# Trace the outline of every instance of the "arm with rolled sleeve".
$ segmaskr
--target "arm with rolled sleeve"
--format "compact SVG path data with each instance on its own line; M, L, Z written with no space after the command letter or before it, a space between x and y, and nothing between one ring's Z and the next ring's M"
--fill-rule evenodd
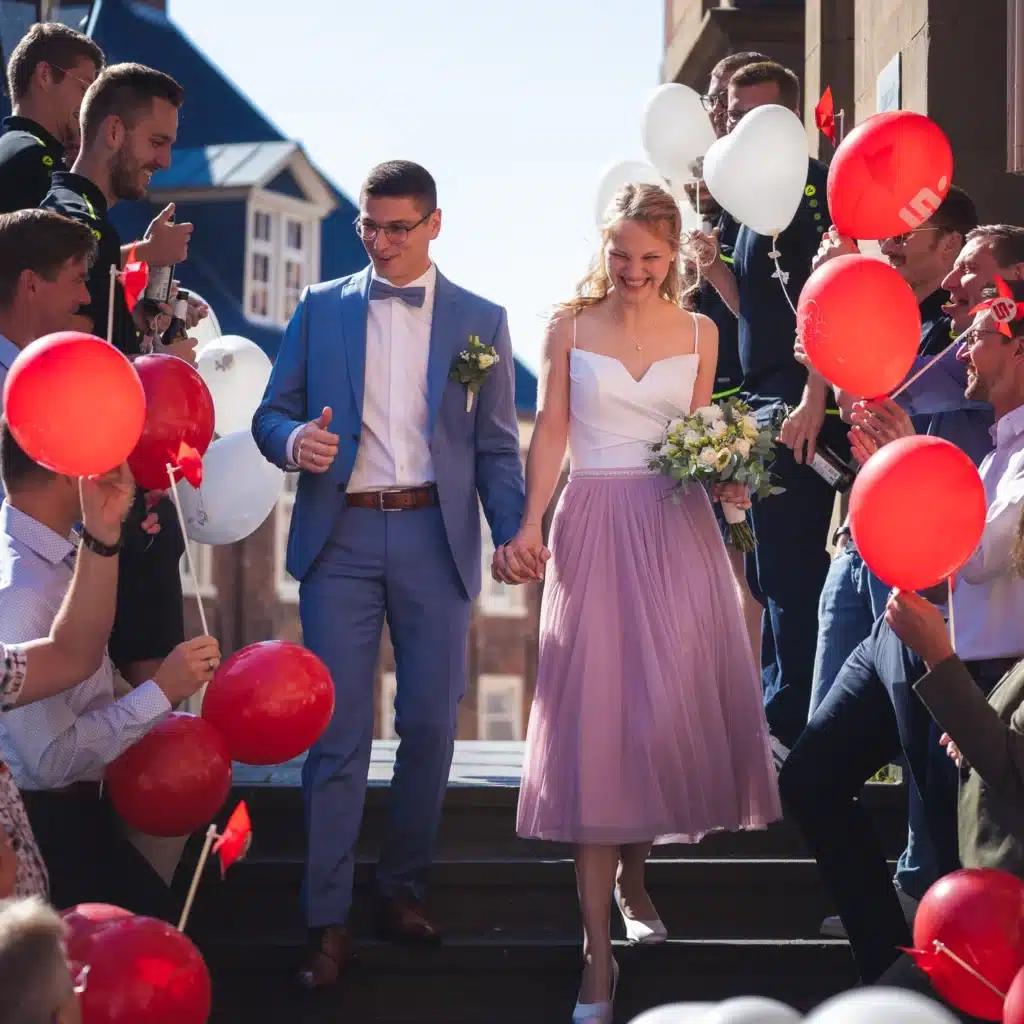
M1016 469L1011 478L1000 484L993 502L989 505L982 539L972 555L960 570L959 576L966 583L974 585L987 583L1002 575L1012 571L1011 556L1024 503L1024 467L1019 460Z
M519 530L525 497L525 485L520 451L518 423L515 405L515 366L505 309L501 309L496 330L491 342L500 359L483 382L478 395L479 404L475 426L477 490L490 528L495 548L505 543Z
M296 436L307 421L306 375L307 371L307 312L310 294L306 287L284 334L263 399L252 420L252 432L255 442L267 460L283 469L292 470L296 468L293 449Z

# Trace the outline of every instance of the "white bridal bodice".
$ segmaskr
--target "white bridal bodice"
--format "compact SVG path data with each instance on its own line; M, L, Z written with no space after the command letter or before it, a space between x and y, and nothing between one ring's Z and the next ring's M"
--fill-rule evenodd
M570 464L573 471L603 472L646 469L652 443L660 442L668 421L689 414L699 365L698 353L671 356L654 362L641 380L635 380L623 364L616 358L574 348L570 352L570 407L569 430Z

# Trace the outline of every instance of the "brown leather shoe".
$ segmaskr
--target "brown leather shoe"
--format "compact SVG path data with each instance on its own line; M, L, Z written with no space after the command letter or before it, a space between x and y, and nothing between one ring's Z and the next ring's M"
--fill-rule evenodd
M422 905L407 897L381 898L378 907L378 930L381 938L409 944L424 945L440 945L441 936L424 912Z
M305 989L316 989L331 986L337 983L343 971L353 958L349 937L345 929L337 926L330 926L319 929L310 929L307 953L297 976L298 983Z

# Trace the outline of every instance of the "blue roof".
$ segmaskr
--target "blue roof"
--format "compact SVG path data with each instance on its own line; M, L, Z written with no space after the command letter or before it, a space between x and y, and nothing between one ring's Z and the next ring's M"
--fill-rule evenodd
M287 148L297 145L264 115L240 89L161 11L134 0L95 0L87 31L103 50L109 63L136 61L158 68L173 76L184 87L186 99L180 115L178 139L171 169L154 178L155 189L203 187L208 176L210 185L245 185L245 178L270 169L275 153L281 160ZM240 295L234 295L194 244L187 264L179 269L183 286L195 289L215 307L224 332L242 334L259 344L273 357L283 330L251 323L243 314ZM321 275L326 280L351 274L366 265L366 255L352 227L358 211L355 205L317 168L338 206L321 222ZM154 212L147 203L119 203L113 215L125 238L141 236ZM516 358L516 406L522 411L536 409L537 382L534 374Z

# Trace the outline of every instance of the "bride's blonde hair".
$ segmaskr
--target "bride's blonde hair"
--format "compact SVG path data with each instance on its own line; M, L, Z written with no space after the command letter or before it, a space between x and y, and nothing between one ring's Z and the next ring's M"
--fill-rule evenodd
M588 273L577 285L575 296L560 307L575 314L604 300L612 289L612 282L607 270L604 253L612 229L619 223L626 220L640 223L663 240L672 249L673 257L669 271L659 290L661 297L687 309L693 309L693 298L699 283L694 256L682 241L682 218L676 200L661 187L651 184L629 184L619 190L607 207L601 227L601 246L591 263Z

